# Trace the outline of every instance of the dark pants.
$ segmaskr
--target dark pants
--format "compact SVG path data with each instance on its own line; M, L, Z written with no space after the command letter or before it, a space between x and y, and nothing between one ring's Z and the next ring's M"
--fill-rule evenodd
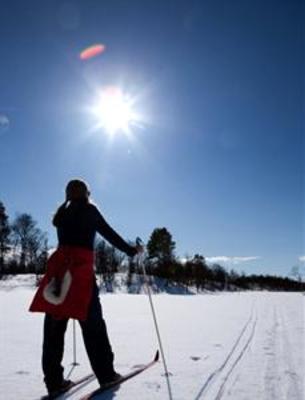
M102 315L102 310L98 295L98 289L95 282L91 302L89 306L88 315L86 321L79 321L82 331L83 338L86 350L93 370L100 384L110 379L114 373L113 362L114 357L108 337L106 325ZM49 391L59 387L63 379L63 368L61 364L63 358L64 346L64 337L67 326L68 320L56 320L50 315L46 313L44 324L44 333L43 346L42 365L45 378L44 379L47 387Z

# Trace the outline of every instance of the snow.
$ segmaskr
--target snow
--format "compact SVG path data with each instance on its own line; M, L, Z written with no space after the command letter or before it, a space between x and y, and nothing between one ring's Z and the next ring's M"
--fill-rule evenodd
M155 294L153 298L163 343L168 368L171 373L170 379L174 400L257 400L301 400L305 399L304 374L305 361L304 346L304 306L305 296L298 293L241 292L192 295ZM0 283L0 310L2 318L0 332L0 375L1 399L12 400L21 399L39 399L45 392L40 365L43 315L28 313L27 309L35 290L27 278L18 278L18 285L9 281ZM148 299L145 294L134 295L123 293L113 294L100 294L103 310L113 348L116 355L115 365L118 372L128 372L133 366L151 360L158 346ZM135 400L169 399L162 363L158 364L115 390L101 395L98 399ZM91 371L77 325L77 361L81 364L72 370L71 378L76 379ZM64 362L66 374L70 372L73 359L72 334L72 321L70 321L66 338L66 349ZM61 399L78 400L81 395L97 387L96 380L69 394Z

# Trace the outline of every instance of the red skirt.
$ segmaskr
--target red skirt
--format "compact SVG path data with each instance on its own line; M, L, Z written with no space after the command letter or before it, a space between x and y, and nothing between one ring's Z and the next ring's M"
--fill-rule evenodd
M50 314L56 319L65 319L72 318L80 320L86 320L88 309L92 294L94 275L94 252L83 248L68 246L60 246L49 258L47 264L47 271L42 280L31 304L29 311L34 312L42 312Z

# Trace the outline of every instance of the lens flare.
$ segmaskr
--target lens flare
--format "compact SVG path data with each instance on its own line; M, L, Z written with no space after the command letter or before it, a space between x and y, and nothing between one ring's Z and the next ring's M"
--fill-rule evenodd
M106 47L105 45L101 44L96 44L89 47L88 47L81 52L79 56L81 60L88 60L101 54L105 51Z

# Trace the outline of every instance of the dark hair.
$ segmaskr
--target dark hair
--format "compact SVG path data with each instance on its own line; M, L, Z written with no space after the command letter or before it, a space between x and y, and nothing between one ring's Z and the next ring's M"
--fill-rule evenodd
M69 181L67 185L65 190L66 194L66 201L70 201L82 199L88 200L90 195L90 193L88 185L82 180L78 179L74 179L70 181Z
M79 201L85 202L89 203L89 199L90 193L88 186L85 182L79 179L74 179L69 181L67 185L65 190L66 196L65 202L58 208L53 218L53 225L58 226L63 217L70 202Z

